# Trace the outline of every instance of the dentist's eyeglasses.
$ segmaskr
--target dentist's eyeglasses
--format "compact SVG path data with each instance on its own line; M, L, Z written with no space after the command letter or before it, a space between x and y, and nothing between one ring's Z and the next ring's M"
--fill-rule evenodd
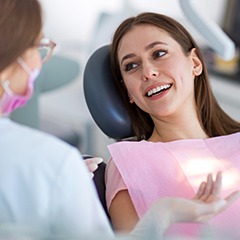
M38 48L42 61L42 63L44 63L50 59L52 55L54 49L56 45L57 44L48 38L44 37L40 40L40 42Z

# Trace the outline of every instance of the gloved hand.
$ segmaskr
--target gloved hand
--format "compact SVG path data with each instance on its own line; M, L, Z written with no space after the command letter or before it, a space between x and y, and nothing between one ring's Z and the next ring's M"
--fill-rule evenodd
M99 164L104 161L103 160L101 157L93 157L89 155L82 155L82 156L87 167L89 171L91 178L95 177L94 176L94 170L95 172L98 167L98 163Z
M197 193L193 199L173 198L162 198L158 200L154 203L143 217L138 223L132 232L131 231L132 238L140 239L147 232L154 230L158 232L155 235L162 237L165 231L171 224L179 222L204 222L210 219L218 214L231 205L235 201L240 198L240 191L236 191L232 193L224 199L221 198L221 192L222 178L221 173L218 173L215 181L213 181L211 173L208 176L206 182L202 182ZM153 230L153 225L155 227Z

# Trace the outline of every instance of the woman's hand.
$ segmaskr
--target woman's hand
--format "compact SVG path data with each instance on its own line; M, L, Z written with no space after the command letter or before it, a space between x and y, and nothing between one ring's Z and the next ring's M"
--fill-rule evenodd
M240 191L235 191L228 195L225 199L221 198L222 180L222 173L218 171L214 182L212 174L208 174L206 182L202 182L196 194L192 200L182 199L178 199L170 198L169 200L173 210L171 216L172 214L172 222L186 222L190 221L195 222L204 222L209 220L230 206L235 201L240 198Z
M212 202L221 198L222 179L222 173L220 172L218 172L216 176L216 180L214 182L212 174L208 174L207 179L207 181L201 183L197 193L196 194L193 199L199 200L203 201L207 203Z
M132 236L139 237L144 231L148 231L151 227L155 225L158 232L159 236L163 235L165 231L171 224L179 222L205 222L209 220L230 206L235 201L240 198L240 191L233 192L224 199L221 196L222 176L221 172L218 172L215 181L213 179L211 174L208 175L206 182L202 182L197 193L193 199L175 198L162 198L156 201L138 223L132 232L131 231Z

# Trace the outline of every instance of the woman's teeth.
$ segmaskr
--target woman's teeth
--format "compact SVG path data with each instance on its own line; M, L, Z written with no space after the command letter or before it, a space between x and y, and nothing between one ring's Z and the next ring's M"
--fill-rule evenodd
M155 88L154 88L147 92L147 96L150 97L161 92L162 91L170 88L171 86L171 84L167 84L165 85L159 86Z

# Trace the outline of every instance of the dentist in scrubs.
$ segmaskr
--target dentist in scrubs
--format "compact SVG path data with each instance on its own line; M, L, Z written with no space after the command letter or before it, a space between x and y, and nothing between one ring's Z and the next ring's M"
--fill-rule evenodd
M34 229L41 232L48 229L49 233L56 232L67 234L75 232L88 233L94 231L113 234L98 198L88 171L78 150L50 135L15 123L10 120L6 116L16 109L24 106L33 94L35 81L43 65L51 56L55 43L46 37L42 31L42 20L40 4L35 0L1 0L0 5L0 129L0 224L20 224L22 228Z

